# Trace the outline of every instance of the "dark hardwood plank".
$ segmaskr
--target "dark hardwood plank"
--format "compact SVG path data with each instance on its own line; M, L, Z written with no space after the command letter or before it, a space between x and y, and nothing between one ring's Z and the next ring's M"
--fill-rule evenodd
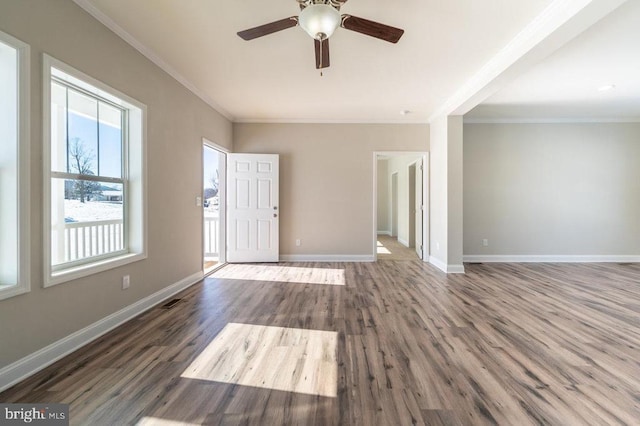
M471 264L464 275L447 275L422 262L385 260L374 263L317 263L229 266L177 296L181 300L171 309L154 308L1 394L1 402L62 402L71 404L71 423L97 425L154 424L161 420L198 424L402 425L537 424L639 424L640 412L640 264ZM338 375L323 379L337 382L337 397L300 393L269 388L267 382L251 386L192 378L184 373L230 323L252 326L336 332L335 361ZM305 332L293 332L280 343L272 338L269 351L260 355L270 369L287 359L304 367L304 355L317 357L311 349L302 352L302 358L291 357L285 348L306 337ZM229 346L228 350L256 347L253 338L246 337ZM295 370L294 379L320 380L324 377L303 377ZM244 371L244 377L252 378L252 371ZM239 367L251 365L239 359Z

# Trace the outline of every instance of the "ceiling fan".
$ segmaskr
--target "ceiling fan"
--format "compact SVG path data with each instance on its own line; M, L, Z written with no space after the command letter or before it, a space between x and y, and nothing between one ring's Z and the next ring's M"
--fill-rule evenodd
M404 30L347 14L340 14L340 9L348 0L297 0L301 9L299 16L294 16L236 33L244 40L251 40L257 38L299 25L314 39L316 64L316 69L322 69L330 66L329 51L329 39L338 26L392 43L397 43L403 34Z

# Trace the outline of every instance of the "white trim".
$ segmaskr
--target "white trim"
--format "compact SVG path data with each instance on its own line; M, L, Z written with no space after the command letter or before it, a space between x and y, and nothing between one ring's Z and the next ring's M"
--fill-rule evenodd
M325 119L303 118L237 118L233 120L234 123L247 124L428 124L429 122L426 117L421 118L415 117L411 119L365 119Z
M463 255L463 262L482 263L636 263L640 262L640 255Z
M404 246L408 248L409 246L409 242L407 240L401 239L399 236L397 240L397 241Z
M228 265L228 263L224 262L226 263L219 263L215 265L205 272L204 270L202 271L203 275L203 278L209 277L211 275L215 272L219 270Z
M399 171L391 171L388 176L389 194L388 201L390 229L391 230L390 237L398 237L399 226L398 215L398 206L396 205L395 207L396 214L394 216L394 195L396 203L399 199ZM377 160L375 171L377 183ZM376 227L377 225L377 206L376 207ZM375 194L377 204L377 191L376 189ZM375 248L376 257L377 259L377 248ZM395 188L394 185L394 177L395 179ZM395 235L394 232L394 227L395 229Z
M227 155L231 152L227 148L217 144L204 137L202 139L203 148L201 165L202 169L202 182L204 182L204 146L219 152L218 168L220 177L218 192L219 203L219 246L218 261L220 266L216 266L207 273L208 275L216 270L220 267L226 264L226 259L227 255L226 250L226 208L227 204L226 193L226 183L227 175L226 171ZM201 242L203 265L205 256L204 229L204 202L201 210L202 218L201 222L203 225L202 240Z
M142 260L148 258L147 177L147 130L146 126L147 116L147 106L131 97L53 57L43 53L43 140L43 257L44 261L43 270L44 276L43 287L48 287ZM129 112L129 132L127 136L127 153L123 157L126 173L125 186L129 188L129 193L136 193L139 198L130 195L124 214L125 226L129 228L127 245L130 252L123 255L115 255L109 258L54 272L51 263L51 181L52 175L51 162L51 83L52 67L110 96L118 99ZM139 144L133 145L130 128L139 125ZM140 116L133 126L131 115ZM134 215L128 213L133 209L140 213ZM139 146L139 150L133 150L132 146ZM132 169L136 174L135 178L131 176ZM135 162L131 158L132 154L136 156Z
M435 257L434 256L430 256L429 259L429 263L433 265L437 268L444 272L447 272L447 266L446 264Z
M391 236L391 232L390 230L380 231L381 230L377 231L377 235L382 235Z
M429 262L437 268L446 273L456 273L465 274L464 265L450 265L446 264L440 260L433 256L430 255Z
M640 117L565 117L567 118L559 117L535 118L531 117L527 118L519 118L515 117L511 118L495 117L467 117L465 116L463 120L464 124L537 124L590 123L640 123Z
M458 265L447 265L447 271L445 272L452 274L465 274L465 272L464 265L460 264Z
M31 152L30 123L30 87L31 83L30 58L30 45L0 30L0 41L16 49L17 55L17 103L17 116L18 120L17 133L16 161L17 171L16 181L17 207L17 277L15 285L0 287L0 300L6 299L30 292L31 288L31 231L30 223L31 213L30 206L31 192L30 179Z
M442 116L463 115L555 50L625 2L627 0L554 0L487 63L468 80L429 117L429 123Z
M92 275L97 273L106 271L114 268L119 267L142 260L146 259L147 256L141 253L128 253L123 255L81 265L76 267L64 269L57 272L51 272L51 276L45 281L45 287L49 287L69 281Z
M311 254L309 255L280 255L279 259L282 262L375 262L375 257L371 255L323 255L318 254L318 255Z
M227 119L233 122L233 116L212 99L203 91L199 89L192 83L161 58L158 54L138 40L101 11L88 0L72 0L79 6L142 54L186 88L202 100Z
M203 279L202 270L183 279L112 314L45 347L5 367L0 370L0 391L4 390L41 370L74 351L82 347L124 323L150 309L179 292L197 283Z
M203 145L206 145L214 149L222 152L226 154L231 152L230 148L225 147L214 142L205 137L202 137L202 141Z

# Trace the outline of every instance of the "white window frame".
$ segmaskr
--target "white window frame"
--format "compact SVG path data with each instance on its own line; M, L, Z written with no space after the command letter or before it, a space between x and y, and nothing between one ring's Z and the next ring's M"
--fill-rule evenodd
M140 102L54 58L43 54L43 171L44 213L43 217L44 243L44 287L48 287L139 261L147 258L147 224L146 173L146 106ZM64 264L64 268L52 265L51 246L51 179L60 173L53 172L51 168L51 93L52 69L59 70L68 76L69 82L101 98L106 99L122 106L128 111L127 127L124 137L127 142L123 155L125 184L123 188L126 199L123 204L124 208L125 244L127 250L123 252L116 252L104 257L96 257L93 261Z
M17 251L16 266L17 275L11 284L0 286L0 300L5 299L29 292L30 288L30 199L31 195L30 186L30 68L30 49L29 45L5 33L0 30L0 42L17 50L17 150L16 166L17 196L17 237L16 247Z

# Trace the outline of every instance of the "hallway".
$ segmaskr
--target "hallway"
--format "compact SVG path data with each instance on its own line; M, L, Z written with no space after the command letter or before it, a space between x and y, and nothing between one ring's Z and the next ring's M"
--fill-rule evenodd
M409 260L420 260L414 248L409 248L398 242L397 238L384 235L378 235L377 242L377 260L392 260L396 261Z

